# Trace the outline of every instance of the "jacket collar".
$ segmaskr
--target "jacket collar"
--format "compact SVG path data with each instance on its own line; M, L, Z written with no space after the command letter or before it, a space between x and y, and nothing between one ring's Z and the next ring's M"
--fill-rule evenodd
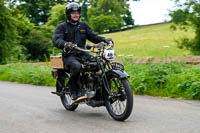
M79 21L75 22L71 20L67 19L66 22L70 24L75 26L79 24Z

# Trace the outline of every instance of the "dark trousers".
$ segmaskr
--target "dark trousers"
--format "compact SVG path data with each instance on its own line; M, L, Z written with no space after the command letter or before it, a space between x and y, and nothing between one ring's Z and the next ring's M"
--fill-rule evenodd
M69 57L64 57L63 62L64 60L65 67L67 67L70 71L70 78L68 84L68 86L71 92L78 92L80 89L80 78L81 64L78 58L74 56L67 56Z
M66 68L70 70L70 78L68 84L69 89L73 92L78 92L80 89L80 79L81 65L81 61L82 63L89 60L90 60L92 56L87 53L83 52L75 52L77 53L73 53L66 55L63 56L63 60L65 67Z

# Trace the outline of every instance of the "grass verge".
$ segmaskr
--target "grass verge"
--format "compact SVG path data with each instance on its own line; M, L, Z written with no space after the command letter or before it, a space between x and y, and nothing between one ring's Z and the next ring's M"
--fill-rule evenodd
M24 64L22 65L4 65L0 66L0 80L4 81L8 81L22 83L27 84L40 85L51 86L55 86L55 79L52 78L51 73L51 66L49 65L36 65Z

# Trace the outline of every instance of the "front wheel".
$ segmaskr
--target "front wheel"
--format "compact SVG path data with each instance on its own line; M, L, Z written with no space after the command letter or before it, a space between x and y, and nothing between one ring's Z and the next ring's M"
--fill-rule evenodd
M111 117L115 119L115 120L122 121L126 120L131 114L133 106L133 93L128 80L126 79L120 79L116 77L111 77L113 78L108 78L110 88L111 96L107 96L106 101L106 108L108 112L111 116Z

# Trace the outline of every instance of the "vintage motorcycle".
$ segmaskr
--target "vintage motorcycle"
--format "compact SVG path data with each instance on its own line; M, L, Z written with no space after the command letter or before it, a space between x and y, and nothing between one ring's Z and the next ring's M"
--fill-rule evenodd
M115 57L115 53L113 49L114 44L111 42L108 44L102 43L91 45L86 45L86 49L82 49L74 45L73 49L84 52L96 53L92 55L93 59L92 61L87 61L82 64L82 70L80 76L81 97L73 101L70 96L70 91L67 85L70 76L68 68L58 69L53 68L52 73L53 77L57 79L56 86L56 92L51 93L56 94L60 97L62 103L66 110L73 111L77 108L80 103L84 103L90 106L95 107L105 106L108 112L114 120L122 121L126 120L131 114L133 106L133 93L130 85L128 79L129 75L125 72L124 67L122 64L116 62L112 62Z

